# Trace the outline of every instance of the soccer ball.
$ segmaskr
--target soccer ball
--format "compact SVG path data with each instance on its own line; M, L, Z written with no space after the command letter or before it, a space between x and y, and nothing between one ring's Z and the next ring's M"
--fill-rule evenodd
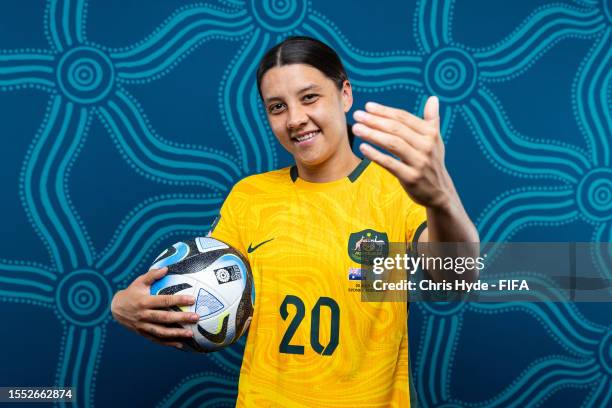
M185 349L196 352L213 352L236 342L248 328L253 314L254 298L254 288L252 275L247 261L238 251L221 241L208 237L199 237L192 240L178 242L161 253L155 260L151 268L157 269L168 266L167 274L151 286L151 295L192 295L196 300L194 305L179 307L174 305L173 310L187 312L196 312L199 316L199 323L181 326L192 330L193 337L184 341Z

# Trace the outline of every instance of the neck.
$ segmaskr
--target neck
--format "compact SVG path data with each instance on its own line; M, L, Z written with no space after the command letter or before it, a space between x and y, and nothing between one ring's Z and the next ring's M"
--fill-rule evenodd
M296 162L299 176L302 179L309 182L319 183L335 181L348 176L358 165L361 159L354 154L347 143L346 148L341 149L334 155L323 162L316 165L312 165Z

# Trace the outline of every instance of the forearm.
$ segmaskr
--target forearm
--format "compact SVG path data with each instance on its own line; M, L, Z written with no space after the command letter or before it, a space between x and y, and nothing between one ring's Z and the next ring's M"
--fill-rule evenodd
M427 236L422 240L428 242L424 247L425 256L440 257L463 257L476 259L479 255L479 235L477 230L467 214L457 195L441 206L436 208L432 207L427 208ZM472 282L478 279L478 269L470 269L461 274L451 270L433 270L427 271L436 282L444 280L451 281L460 279Z
M478 232L466 212L458 197L444 206L437 208L427 208L427 218L428 242L454 242L479 243L479 237Z

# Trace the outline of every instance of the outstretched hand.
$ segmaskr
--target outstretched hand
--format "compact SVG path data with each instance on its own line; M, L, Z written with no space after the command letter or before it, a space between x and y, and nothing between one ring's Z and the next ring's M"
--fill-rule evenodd
M357 122L352 128L355 135L367 142L375 145L392 154L386 154L365 143L360 144L360 150L366 157L382 166L396 176L405 190L414 201L429 208L442 209L450 205L452 200L458 196L444 163L445 150L440 131L439 104L438 98L434 96L427 100L422 119L406 111L371 102L366 103L366 111L355 111L354 118Z

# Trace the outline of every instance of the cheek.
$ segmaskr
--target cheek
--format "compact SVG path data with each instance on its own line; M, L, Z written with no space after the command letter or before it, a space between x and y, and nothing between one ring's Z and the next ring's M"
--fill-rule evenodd
M322 104L310 110L309 116L314 123L318 127L328 131L332 130L334 125L333 121L333 114L330 110L328 106Z
M283 145L287 145L287 134L286 129L284 125L284 121L281 120L277 117L268 117L268 122L271 130L278 141Z
M268 115L268 123L271 129L277 138L282 133L278 133L282 130L280 121L278 117L274 116Z
M327 106L326 108L324 107L312 115L313 119L318 126L324 128L327 132L328 136L335 135L339 136L344 133L346 127L345 123L346 117L343 111L337 111Z

